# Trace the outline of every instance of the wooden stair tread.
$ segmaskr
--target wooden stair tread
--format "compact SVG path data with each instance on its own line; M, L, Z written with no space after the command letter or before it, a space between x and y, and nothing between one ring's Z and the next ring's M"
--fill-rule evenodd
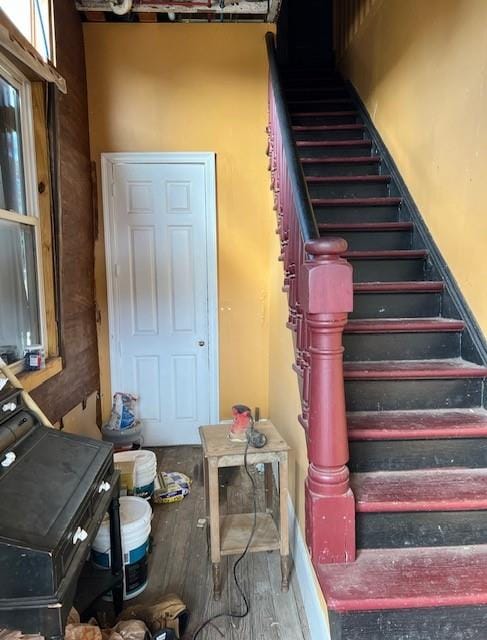
M293 125L292 127L293 131L299 132L328 131L351 131L364 130L366 125L360 124L337 124L335 125Z
M367 379L371 380L390 379L424 379L487 377L487 367L466 361L461 358L445 359L407 360L363 361L344 362L344 379Z
M351 485L356 501L357 511L364 513L426 511L461 511L487 509L487 469L444 469L408 470L410 471L380 471L351 474Z
M327 86L292 86L294 87L288 86L285 89L286 93L291 93L305 91L326 92L342 92L346 91L346 87L344 84L336 83L331 83Z
M358 116L359 112L354 110L344 111L337 111L332 110L328 111L304 112L293 112L290 117L331 117L354 116Z
M384 440L474 437L487 437L487 410L480 408L473 409L450 409L366 412L348 412L347 417L349 439L353 441L364 440Z
M352 259L405 259L424 258L428 256L428 250L414 250L406 249L404 250L377 250L367 251L363 250L357 251L347 251L344 255L344 257Z
M463 321L454 319L438 317L436 318L413 318L369 319L349 320L345 328L345 333L394 333L417 332L455 332L462 331L466 325Z
M353 287L355 293L391 292L395 292L399 293L406 292L442 292L445 284L441 281L400 281L398 282L374 282L354 283Z
M307 141L296 141L296 147L342 147L344 148L354 146L370 147L373 143L369 140L359 139L354 139L350 140L329 140Z
M312 198L311 203L316 206L338 206L349 207L353 206L357 207L368 206L392 206L399 205L403 199L399 197L371 197L369 198Z
M391 179L391 175L340 175L336 176L306 176L306 183L346 183L389 183Z
M342 156L332 157L305 157L300 159L302 164L359 164L380 163L382 159L378 156L371 155L373 156L354 156L346 157Z
M344 564L316 564L317 575L329 608L334 611L357 611L454 606L487 605L487 544L474 546L363 550L358 553L356 562Z
M335 104L348 104L352 105L353 101L349 98L343 98L339 97L337 98L319 98L315 99L289 100L287 105L295 105L318 104L328 104L326 103Z
M320 230L340 231L362 231L366 232L371 231L408 231L413 230L414 226L413 223L407 222L374 222L372 223L319 223L318 226Z

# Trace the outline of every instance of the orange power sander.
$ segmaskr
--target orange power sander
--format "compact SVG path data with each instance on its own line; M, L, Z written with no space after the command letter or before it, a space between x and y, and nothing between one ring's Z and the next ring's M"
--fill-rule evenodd
M266 436L255 428L255 422L250 408L244 405L238 404L232 407L232 412L233 420L229 432L229 439L235 442L247 442L251 446L255 448L263 448L267 442Z

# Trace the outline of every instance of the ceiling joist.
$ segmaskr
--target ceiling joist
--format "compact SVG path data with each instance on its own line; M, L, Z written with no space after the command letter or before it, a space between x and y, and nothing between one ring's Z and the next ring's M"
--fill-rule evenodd
M177 0L169 1L133 0L130 13L141 14L138 21L145 22L157 21L149 18L149 14L180 14L182 19L186 14L201 14L209 16L232 15L238 19L239 14L249 16L262 17L262 21L271 22L276 21L279 11L281 0L241 0L237 2L226 0L223 7L219 0ZM96 12L111 12L113 4L117 4L117 0L76 0L76 8L92 20Z

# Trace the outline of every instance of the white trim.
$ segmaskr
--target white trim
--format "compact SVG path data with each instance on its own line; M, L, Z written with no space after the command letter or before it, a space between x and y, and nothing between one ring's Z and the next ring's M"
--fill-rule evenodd
M315 575L309 554L304 541L291 498L288 497L289 531L289 536L294 563L294 567L299 585L310 632L310 640L330 640L330 634L327 616L322 606L321 600L317 592Z
M39 205L37 185L36 152L34 134L34 120L31 89L31 83L12 62L0 54L0 76L8 83L18 91L19 101L21 140L21 147L24 183L25 213L15 212L0 209L0 219L6 220L20 224L34 227L34 234L36 270L36 283L38 304L39 340L47 353L49 349L45 303L44 284L44 275L42 257L42 243L39 213ZM23 359L12 365L12 370L19 373L23 368Z
M23 165L26 214L36 218L39 216L39 210L37 192L37 179L35 155L34 133L33 126L33 113L30 82L21 72L18 68L2 55L0 55L0 75L18 91L20 116L22 156ZM26 215L18 212L21 215Z
M154 152L147 153L139 152L122 152L120 153L101 153L101 160L103 213L105 230L105 248L107 279L107 287L111 377L112 392L116 387L118 367L115 356L118 349L118 339L119 331L116 321L115 309L118 308L113 285L113 267L111 259L112 247L116 250L112 188L114 167L119 164L202 164L205 170L206 226L208 281L209 381L210 389L210 423L219 423L219 377L218 322L218 283L217 258L216 178L215 162L216 157L214 152L176 153Z

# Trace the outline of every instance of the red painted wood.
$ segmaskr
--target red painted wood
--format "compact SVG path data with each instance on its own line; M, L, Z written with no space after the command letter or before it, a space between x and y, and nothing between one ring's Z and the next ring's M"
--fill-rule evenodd
M345 327L345 332L350 333L393 333L416 332L456 332L461 331L465 328L465 323L459 320L437 317L439 318L381 319L372 319L350 320Z
M404 259L425 258L428 254L428 250L378 250L374 251L349 251L344 254L346 258L376 259L386 259L390 258L399 259Z
M319 228L323 230L338 231L402 231L400 230L408 231L413 229L414 227L413 223L405 222L377 222L373 223L319 223Z
M352 175L348 176L342 176L310 176L305 178L308 183L316 183L320 184L335 183L389 183L391 178L389 175L370 175L356 176Z
M336 125L296 125L292 127L294 131L298 132L315 131L351 131L364 130L365 126L362 124L340 124Z
M452 606L487 605L487 545L476 546L400 549L362 550L357 556L356 562L345 565L323 564L315 567L328 607L336 612Z
M487 437L487 411L483 409L476 409L449 409L419 411L349 412L347 416L349 436L349 440L380 440L475 437Z
M315 86L311 87L307 86L291 87L286 88L286 93L293 93L307 91L312 91L316 93L325 92L344 92L345 88L343 84L338 84L334 86L328 85L325 87L319 87Z
M353 495L349 488L348 455L348 439L345 410L342 333L347 320L347 313L353 309L352 267L341 255L346 251L347 244L343 239L329 237L306 243L305 250L312 258L303 265L301 273L301 300L309 336L309 377L307 435L309 466L305 493L306 515L306 538L313 562L349 562L355 559L355 508Z
M295 105L318 104L346 104L353 105L353 101L349 98L324 98L322 99L314 99L292 100L288 101L288 106Z
M350 140L338 140L316 141L296 141L296 147L346 147L355 146L366 147L370 147L372 143L370 140L354 139Z
M335 157L307 157L301 158L301 164L311 164L315 163L326 164L365 164L374 163L378 164L381 161L379 156L356 156L348 157L339 156Z
M444 287L444 283L441 281L401 281L399 282L376 282L354 283L354 291L359 293L362 292L403 292L407 291L412 292L441 292Z
M290 117L303 117L301 116L310 117L308 116L315 117L330 117L355 116L359 115L357 111L349 110L350 111L343 110L339 111L327 111L305 112L293 112Z
M487 367L482 366L459 358L452 359L404 360L377 361L363 362L350 362L344 364L344 374L346 379L400 379L459 378L487 377Z
M487 469L431 469L427 470L371 472L351 474L351 487L355 495L357 511L370 513L374 512L437 511L458 511L487 509Z
M322 198L312 199L312 204L318 206L352 206L356 207L367 206L392 206L401 204L402 199L398 197L380 197L378 198L334 198L330 199L326 198Z

